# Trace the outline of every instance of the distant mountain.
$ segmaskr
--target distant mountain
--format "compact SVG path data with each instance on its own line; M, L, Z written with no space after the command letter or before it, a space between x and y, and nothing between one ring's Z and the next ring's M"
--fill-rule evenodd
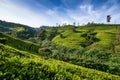
M34 36L36 32L36 29L26 25L16 23L8 22L0 20L0 32L4 32L13 36L18 37L22 39L28 39Z

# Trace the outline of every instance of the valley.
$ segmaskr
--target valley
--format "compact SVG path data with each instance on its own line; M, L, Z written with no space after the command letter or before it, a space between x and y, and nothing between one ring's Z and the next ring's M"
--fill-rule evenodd
M0 61L1 59L0 66L0 79L5 80L3 79L12 80L12 79L19 80L30 80L34 79L41 80L47 80L45 79L52 80L81 80L85 79L88 80L119 80L120 78L120 50L119 39L120 25L108 24L94 24L82 26L77 26L75 27L71 25L67 25L58 27L48 27L44 28L40 27L39 29L28 27L20 24L10 23L13 25L11 25L7 22L2 22L5 24L0 24ZM4 27L4 25L8 25L10 27ZM15 27L12 26L14 25Z

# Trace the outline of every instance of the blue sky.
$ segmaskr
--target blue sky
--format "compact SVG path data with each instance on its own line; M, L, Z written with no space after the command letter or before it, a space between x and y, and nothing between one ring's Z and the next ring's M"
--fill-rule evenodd
M86 22L90 22L94 21L96 23L106 23L106 17L107 15L111 15L112 18L110 23L120 24L120 0L0 0L0 19L3 20L11 22L14 22L23 24L28 25L32 27L39 27L43 25L50 25L52 26L57 24L55 23L62 24L60 25L64 24L62 23L73 24L73 22L79 23L81 25L88 23Z

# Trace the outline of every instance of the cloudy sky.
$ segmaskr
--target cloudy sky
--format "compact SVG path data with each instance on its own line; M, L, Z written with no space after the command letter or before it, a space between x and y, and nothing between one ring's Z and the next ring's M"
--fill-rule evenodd
M111 15L112 19L111 18L111 23L115 23L116 24L120 23L120 0L0 0L0 20L3 20L11 22L19 23L31 26L32 27L38 27L42 25L56 25L56 23L62 24L65 23L69 24L73 24L73 22L74 22L81 24L85 24L85 23L94 21L96 23L106 23L106 17L107 15Z

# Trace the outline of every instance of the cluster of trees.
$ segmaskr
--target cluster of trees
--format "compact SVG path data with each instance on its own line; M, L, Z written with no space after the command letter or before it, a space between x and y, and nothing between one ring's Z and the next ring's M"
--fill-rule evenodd
M45 29L41 28L36 34L36 36L37 40L42 41L47 39L48 40L52 40L55 36L59 34L56 28L52 28L48 30L50 31L48 31Z
M81 35L81 37L84 37L85 38L87 42L80 45L83 47L86 47L96 42L101 41L99 39L95 37L97 33L98 32L94 32L94 30L88 30L88 31Z
M117 56L112 54L110 53L106 53L103 51L98 50L100 49L73 49L62 46L59 46L49 41L45 41L41 43L41 47L43 47L39 49L39 54L47 58L52 58L68 62L74 64L81 66L83 66L89 68L95 69L107 72L118 75L120 75L120 67L119 69L120 64L118 63L117 62L119 60L120 56L118 55L117 55L119 57L115 57ZM115 65L110 65L113 64ZM116 59L117 61L115 61Z

